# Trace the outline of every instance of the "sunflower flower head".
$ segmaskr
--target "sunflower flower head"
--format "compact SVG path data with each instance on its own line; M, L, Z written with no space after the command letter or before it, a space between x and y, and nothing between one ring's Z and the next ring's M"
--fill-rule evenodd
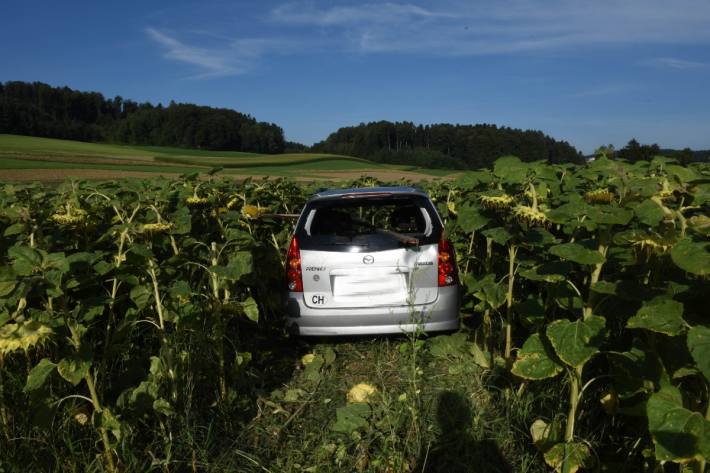
M530 226L546 226L549 224L549 220L545 214L538 209L529 206L521 205L516 205L512 211L513 217L520 223L524 223Z
M601 204L608 204L612 202L614 195L606 188L599 188L592 190L585 193L584 198L587 203L594 204L598 203Z
M313 362L315 355L312 353L311 353L304 355L301 359L301 363L304 367Z
M151 234L152 235L164 233L172 228L172 223L159 222L157 223L149 223L142 226L143 233Z
M347 394L347 403L363 403L368 402L372 395L376 394L377 389L373 386L367 383L359 383L352 387Z
M478 197L483 207L490 210L500 210L509 208L513 205L514 201L513 197L507 194L503 194L499 195L482 195Z
M0 354L4 355L9 354L17 350L22 350L26 351L33 347L41 344L48 339L53 332L51 328L37 321L30 320L18 323L8 323L0 328Z
M266 208L259 205L253 205L247 204L242 207L241 213L245 218L250 219L258 218L262 215L267 212Z
M193 195L189 197L186 200L187 205L194 208L200 208L205 207L209 204L209 200L207 198L198 196L197 195Z

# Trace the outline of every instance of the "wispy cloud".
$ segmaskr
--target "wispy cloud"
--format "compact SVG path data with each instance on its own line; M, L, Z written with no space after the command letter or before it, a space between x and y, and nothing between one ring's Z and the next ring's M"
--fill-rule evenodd
M589 45L631 43L710 43L710 3L700 0L679 0L672 2L661 0L600 0L593 2L585 0L549 0L543 3L530 0L486 0L475 2L460 0L449 0L445 2L428 3L420 5L413 3L354 4L349 6L298 2L287 3L273 9L269 19L287 25L300 25L341 28L342 38L351 42L351 46L364 52L420 52L439 55L475 55L509 53Z
M172 35L153 28L147 28L146 31L151 39L163 47L165 51L164 57L198 67L202 71L194 78L204 78L238 74L246 72L249 69L238 63L241 61L232 62L228 61L226 51L212 50L186 44Z
M193 79L200 79L243 74L252 70L263 55L276 51L284 52L290 50L297 45L297 41L287 41L269 38L246 38L234 39L227 36L193 30L193 36L220 40L215 44L200 46L178 39L176 35L152 28L146 28L146 32L152 40L158 44L165 50L164 57L194 66L200 71L196 74L189 77Z
M597 87L594 87L579 91L568 95L568 97L573 98L600 97L611 95L623 92L633 88L637 88L638 87L627 84L612 84L610 85L605 85Z
M337 6L326 8L319 8L311 3L292 2L276 7L271 13L271 19L283 23L328 26L334 26L360 24L384 24L399 23L419 19L454 18L457 16L450 13L433 11L424 7L411 4L389 3L371 3L346 6Z
M683 70L696 69L709 67L710 64L702 62L688 60L670 57L658 57L640 62L643 65L657 67L676 69Z
M281 2L256 21L265 38L235 38L221 31L187 29L178 33L150 27L146 29L148 36L164 50L164 57L194 66L199 72L195 77L201 78L243 74L255 69L264 57L280 54L308 54L315 51L354 52L362 54L389 53L437 56L465 56L511 54L615 45L670 45L679 44L710 45L710 3L706 0L609 0L547 0L543 2L528 0L444 0L440 2L421 1L372 3L340 2L336 4L323 0ZM652 66L685 69L704 67L704 63L661 56L645 63ZM278 30L278 38L271 37Z

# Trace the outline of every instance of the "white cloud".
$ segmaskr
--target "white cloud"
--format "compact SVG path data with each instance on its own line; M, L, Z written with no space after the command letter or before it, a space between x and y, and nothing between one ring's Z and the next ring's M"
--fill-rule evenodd
M456 17L450 13L435 12L426 8L411 4L403 4L386 2L377 4L373 3L359 4L348 6L337 6L321 9L317 8L311 3L304 3L294 2L284 4L274 9L271 13L271 19L278 22L293 24L329 26L337 26L367 23L368 24L378 23L383 24L399 23L418 19L451 18Z
M701 62L669 57L658 57L641 62L642 65L667 68L684 70L704 68L709 66L710 64Z
M599 0L592 2L585 0L488 0L473 2L462 0L450 0L445 2L427 2L422 6L412 3L374 3L331 6L312 2L293 2L284 4L272 10L270 19L281 24L331 28L332 32L355 48L365 52L418 52L441 55L462 55L495 54L603 44L643 44L710 43L710 2L699 0Z
M178 38L172 34L152 28L146 28L149 37L165 50L164 57L197 67L201 72L189 78L198 79L244 74L252 70L263 55L273 52L287 52L298 46L298 42L266 38L247 38L235 39L220 35L198 31L192 32L198 39L208 37L213 41L218 38L218 45L204 46L196 46Z
M629 84L610 84L586 89L568 95L568 97L573 98L600 97L616 94L627 91L631 89L638 89L638 86L633 86Z
M189 45L166 33L153 28L147 28L146 31L151 38L165 49L164 57L198 67L202 72L193 78L202 78L232 75L243 73L249 69L239 57L232 58L228 50L210 49Z
M243 74L254 69L264 56L322 51L369 53L409 53L433 56L457 56L515 54L554 50L572 50L576 48L623 45L672 45L677 44L710 45L710 2L705 0L597 0L592 2L585 0L458 0L367 3L318 1L289 1L273 8L255 25L265 32L266 38L233 38L223 32L187 30L177 34L154 28L146 28L149 37L164 49L166 58L192 65L199 70L198 78ZM661 56L644 64L684 69L703 67L703 63ZM267 36L276 29L280 39Z

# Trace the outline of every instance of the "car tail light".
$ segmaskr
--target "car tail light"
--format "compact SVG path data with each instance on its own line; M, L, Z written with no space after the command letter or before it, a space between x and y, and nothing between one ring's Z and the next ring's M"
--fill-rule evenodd
M453 285L457 283L457 271L455 261L455 254L453 246L449 240L444 237L443 232L438 245L438 286L440 287Z
M294 292L303 292L303 286L300 250L296 236L294 235L290 243L286 260L287 284L289 291Z

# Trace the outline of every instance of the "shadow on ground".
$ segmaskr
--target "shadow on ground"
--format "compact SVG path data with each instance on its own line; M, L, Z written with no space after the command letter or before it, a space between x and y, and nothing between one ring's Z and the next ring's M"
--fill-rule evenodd
M459 394L451 391L445 391L439 395L437 403L437 420L440 433L438 438L428 451L423 454L414 471L428 473L461 473L474 471L478 473L512 473L512 467L506 462L495 441L489 439L477 440L474 435L473 428L473 417L469 401Z

